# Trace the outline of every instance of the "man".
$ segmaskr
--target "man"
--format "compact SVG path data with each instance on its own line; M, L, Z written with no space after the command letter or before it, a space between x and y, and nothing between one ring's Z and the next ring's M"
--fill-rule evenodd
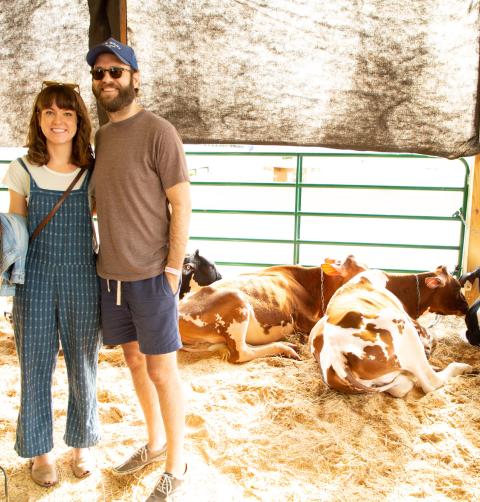
M121 344L145 418L149 442L113 470L118 474L130 474L166 456L166 467L147 501L165 500L182 489L187 468L184 456L185 411L183 393L177 365L177 350L181 347L177 317L178 290L187 241L191 207L189 182L182 142L173 126L167 121L142 108L136 100L140 82L140 75L134 51L128 46L111 38L89 50L86 60L91 67L93 93L108 115L110 121L96 133L96 161L94 178L100 242L97 270L101 280L102 302L102 330L105 344Z

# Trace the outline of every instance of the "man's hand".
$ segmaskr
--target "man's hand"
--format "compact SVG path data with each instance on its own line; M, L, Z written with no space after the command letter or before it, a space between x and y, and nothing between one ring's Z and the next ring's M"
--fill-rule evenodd
M165 275L173 294L177 292L179 284L180 278L180 277L174 274L165 271Z

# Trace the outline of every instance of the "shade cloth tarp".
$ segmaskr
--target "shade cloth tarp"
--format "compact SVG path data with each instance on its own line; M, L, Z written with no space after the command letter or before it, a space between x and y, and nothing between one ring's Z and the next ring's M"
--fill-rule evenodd
M129 0L127 4L128 36L137 53L142 74L142 101L144 105L174 123L186 143L237 143L317 146L361 150L425 153L448 157L472 155L480 151L478 139L479 5L477 1L449 0L400 1L396 0L339 0L324 2L313 0L189 0L152 1ZM8 2L9 11L0 17L2 32L8 28L7 46L1 50L16 63L21 78L25 61L46 79L56 69L67 76L75 72L88 88L87 71L82 59L86 50L89 19L87 2L44 1L31 2ZM38 24L23 20L18 27L11 20L17 9L30 9L30 19L41 9L46 24L48 11L55 8L60 16L74 16L78 22L54 33L50 25L40 33ZM3 107L7 124L15 123L12 114L26 113L26 95L16 88L11 74L10 93L2 91L1 100L14 106ZM31 49L30 35L35 28L34 39L52 54L49 69L39 66ZM19 127L1 125L1 140L23 141ZM93 111L93 100L87 91L87 99ZM20 39L11 32L20 28Z

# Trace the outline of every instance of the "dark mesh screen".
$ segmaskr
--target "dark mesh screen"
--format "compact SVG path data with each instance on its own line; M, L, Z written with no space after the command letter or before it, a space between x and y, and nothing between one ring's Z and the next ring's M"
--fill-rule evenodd
M205 0L140 2L128 1L128 23L143 73L145 104L174 123L185 141L191 143L241 143L311 145L347 149L420 152L450 157L475 154L478 150L478 118L479 2L431 0L413 1L394 0L334 1L302 0Z
M359 150L414 152L453 157L477 154L479 150L478 133L479 1L447 0L398 1L394 0L337 0L328 2L315 0L169 0L129 0L127 4L129 41L136 50L142 74L141 97L143 105L174 123L186 143L238 143L318 146ZM90 110L95 111L85 57L88 48L89 6L98 24L92 27L92 37L105 32L105 16L98 14L95 4L113 4L94 0L65 2L61 9L54 0L20 1L10 2L0 17L0 28L3 35L2 66L9 71L2 73L0 144L6 146L22 144L25 138L26 124L33 98L42 79L60 79L79 82ZM47 21L55 19L55 29Z

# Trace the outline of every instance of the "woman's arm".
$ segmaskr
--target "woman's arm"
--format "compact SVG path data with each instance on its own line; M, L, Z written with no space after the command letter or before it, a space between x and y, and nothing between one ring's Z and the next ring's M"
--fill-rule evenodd
M9 190L10 202L9 208L9 212L21 215L27 217L27 203L26 198L22 195L12 190Z

